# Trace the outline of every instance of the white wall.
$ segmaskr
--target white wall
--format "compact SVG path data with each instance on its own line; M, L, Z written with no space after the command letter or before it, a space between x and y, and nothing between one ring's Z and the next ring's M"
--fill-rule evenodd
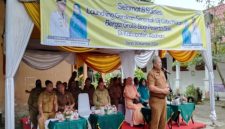
M197 72L194 68L193 70L195 72L187 71L181 71L180 74L180 92L183 93L184 93L187 86L193 84L195 85L193 86L199 87L203 92L206 91L206 92L208 91L208 87L205 87L204 83L205 77L205 72L204 70L198 71ZM175 88L176 71L172 71L172 58L169 56L167 56L167 67L169 71L171 71L172 74L169 77L170 82L172 87ZM214 70L215 78L215 84L222 84L222 82L217 71L218 70ZM222 72L222 73L225 78L225 65L223 64L219 64L219 67ZM225 93L220 93L221 98L222 97L225 97Z
M188 71L181 71L180 74L180 90L179 88L180 93L184 93L186 89L186 87L192 84L194 84L194 86L199 87L203 92L204 93L208 91L208 87L205 87L204 83L205 77L205 72L204 70L200 71L196 71L194 68L194 72ZM173 61L170 55L167 55L167 68L171 73L169 76L168 74L169 82L173 90L176 91L175 89L176 73L175 71L172 71L172 67ZM217 71L218 70L214 70L215 78L215 84L222 84L222 82ZM219 64L219 67L222 72L222 73L225 78L225 65L223 64ZM151 60L147 66L148 72L152 67L152 63ZM222 92L218 94L220 97L224 97L225 99L225 93ZM215 95L217 94L216 92Z

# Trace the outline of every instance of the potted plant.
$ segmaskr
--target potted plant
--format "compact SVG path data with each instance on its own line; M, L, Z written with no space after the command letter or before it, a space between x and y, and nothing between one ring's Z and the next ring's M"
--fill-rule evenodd
M186 88L185 94L187 97L188 102L195 102L196 104L197 93L194 85L192 84L190 85Z

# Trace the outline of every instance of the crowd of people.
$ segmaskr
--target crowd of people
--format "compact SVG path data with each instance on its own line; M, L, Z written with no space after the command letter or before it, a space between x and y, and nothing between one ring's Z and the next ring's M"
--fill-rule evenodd
M95 108L99 108L103 106L110 105L114 105L118 108L118 104L125 104L127 108L135 109L137 113L137 121L142 116L138 110L143 106L147 106L149 99L149 91L146 85L146 81L143 77L140 81L135 77L132 81L132 78L128 78L123 80L123 84L121 78L115 77L110 79L109 85L106 85L101 77L98 81L97 89L92 84L90 77L86 79L84 84L83 89L79 88L78 81L76 81L77 73L73 72L68 82L69 83L65 82L57 81L54 88L53 83L49 80L45 80L45 87L43 87L40 79L36 80L36 86L30 91L25 91L30 94L29 96L28 102L30 117L31 121L33 125L33 129L37 129L38 124L40 129L44 129L44 121L50 118L54 118L57 112L63 112L66 110L74 110L78 108L78 95L81 93L87 93L89 96L90 107L94 106ZM136 103L140 103L137 111L135 105L131 105L135 100ZM136 122L136 124L143 123L141 122Z

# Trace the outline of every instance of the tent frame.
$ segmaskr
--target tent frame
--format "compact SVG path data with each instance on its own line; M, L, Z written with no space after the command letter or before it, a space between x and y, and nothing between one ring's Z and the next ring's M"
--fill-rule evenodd
M5 128L8 129L15 129L15 95L14 91L15 89L14 80L16 72L18 69L20 62L25 51L32 31L34 26L34 24L28 15L22 3L21 3L17 0L7 0L6 5L6 32L5 30L6 38L5 42L6 48L6 68L5 89ZM212 65L212 64L211 41L209 28L207 27L207 34L208 39L207 46L207 50L203 50L202 53L208 68L209 73L209 80L210 102L210 119L211 119L213 123L215 123L216 117L215 107L214 88L214 75Z

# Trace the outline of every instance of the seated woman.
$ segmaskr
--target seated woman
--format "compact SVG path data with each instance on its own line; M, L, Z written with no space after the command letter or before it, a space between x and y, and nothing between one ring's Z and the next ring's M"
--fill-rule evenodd
M146 81L143 77L139 82L138 93L139 91L140 97L140 102L145 106L147 106L149 102L149 96L150 98L149 91L149 90L146 84Z
M103 81L99 81L98 86L98 88L94 91L93 98L93 102L96 108L99 108L103 106L110 105L110 97L107 89L105 88L104 83Z
M133 115L133 121L134 125L136 125L143 124L144 122L143 116L141 112L142 111L140 111L143 106L141 103L137 103L134 101L138 101L140 97L139 93L138 93L136 88L132 83L132 79L130 76L128 79L127 77L126 85L124 90L125 104L126 108L134 110Z

